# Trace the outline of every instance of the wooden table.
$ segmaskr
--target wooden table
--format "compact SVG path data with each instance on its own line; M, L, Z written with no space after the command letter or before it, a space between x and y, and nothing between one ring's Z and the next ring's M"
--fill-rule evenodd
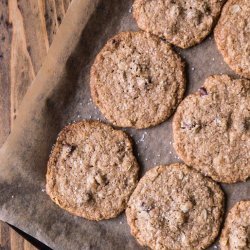
M0 223L0 249L9 250L7 249L16 250L31 250L42 249L46 249L46 246L43 245L37 241L33 239L32 239L28 236L24 236L24 234L16 229L14 229L5 223L1 222Z
M29 86L35 77L40 68L61 22L69 6L71 0L0 0L0 119L0 146L2 145L11 131L11 128L18 113L18 108ZM33 250L39 248L45 248L40 243L19 231L0 221L0 250L4 249L21 250ZM28 238L28 242L25 238ZM29 241L32 241L32 245Z

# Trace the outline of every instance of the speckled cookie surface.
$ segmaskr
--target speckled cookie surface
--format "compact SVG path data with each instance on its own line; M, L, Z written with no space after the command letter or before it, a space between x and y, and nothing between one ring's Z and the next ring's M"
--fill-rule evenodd
M185 98L178 108L173 120L173 124L174 146L177 153L185 163L193 167L217 181L228 183L232 183L246 180L250 175L250 85L250 81L245 79L232 79L226 75L208 77L203 86L196 92Z
M196 1L190 0L185 1L181 0L135 0L133 7L133 14L138 24L141 29L167 39L170 43L183 48L187 48L200 42L211 32L212 28L220 13L224 0L200 0Z
M130 140L126 134L107 125L99 122L91 121L83 121L65 127L61 132L53 149L48 163L48 167L46 179L46 190L52 200L62 208L73 214L92 220L97 220L113 218L125 209L128 200L137 183L138 165L132 151L132 146Z
M250 201L241 201L237 203L236 203L232 209L230 211L226 219L226 221L220 240L220 246L221 250L249 250L250 248Z
M226 63L238 74L247 78L250 78L250 0L229 0L225 5L222 12L220 19L216 27L215 32L215 38L218 48L222 54Z
M170 46L156 37L143 32L125 32L117 35L108 41L97 57L92 67L90 84L91 88L91 94L94 101L106 118L114 124L121 127L127 127L144 128L156 125L167 119L173 112L183 97L185 89L184 64L179 56L172 50Z
M224 196L219 186L209 178L205 177L196 171L189 168L185 165L176 163L168 166L158 166L148 171L140 181L130 199L126 210L127 220L130 226L132 235L136 238L141 245L150 247L152 249L158 250L163 249L167 250L192 249L204 249L212 243L218 234L222 218L224 207Z

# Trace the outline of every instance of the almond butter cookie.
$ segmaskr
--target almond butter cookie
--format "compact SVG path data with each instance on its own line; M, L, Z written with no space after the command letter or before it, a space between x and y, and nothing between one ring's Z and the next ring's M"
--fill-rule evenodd
M222 13L214 34L216 43L219 50L222 54L226 63L238 74L246 78L250 78L250 0L229 0L225 5L223 9Z
M133 14L139 27L143 30L147 31L164 38L171 43L182 48L187 48L199 43L210 33L215 22L217 20L224 2L224 0L195 0L197 1L189 0L184 1L182 0L135 0L133 7Z
M144 128L156 125L166 120L174 111L183 97L185 89L184 64L181 59L171 48L168 44L154 36L143 32L123 32L110 39L98 55L92 67L90 85L92 98L104 116L115 125L122 127Z
M130 198L126 212L128 224L130 225L132 235L135 237L140 244L158 250L162 249L177 250L183 249L187 250L196 249L204 249L213 243L219 232L224 210L224 194L218 185L209 178L205 177L196 171L189 168L183 164L176 163L168 166L159 166L149 170L141 180Z
M217 75L207 78L203 86L196 92L185 98L178 108L173 120L173 126L174 146L177 153L184 162L219 182L232 183L246 180L250 175L250 81L245 79L233 79L226 75Z
M250 201L241 201L237 203L236 203L232 209L230 211L226 219L226 221L220 240L220 244L221 250L246 250L250 249Z
M65 127L60 133L50 156L46 178L46 190L51 199L62 208L75 215L83 217L90 220L97 220L107 219L115 217L125 209L128 200L137 183L138 165L132 151L132 147L130 139L123 131L115 130L110 126L96 121L82 121Z

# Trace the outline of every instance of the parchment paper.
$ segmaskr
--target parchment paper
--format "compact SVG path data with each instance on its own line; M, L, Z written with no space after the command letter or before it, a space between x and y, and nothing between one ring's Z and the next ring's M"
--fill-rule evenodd
M91 102L89 88L89 70L95 56L108 39L119 31L138 30L131 13L132 0L74 0L52 45L43 66L24 99L19 111L12 133L0 151L0 219L14 225L55 249L141 249L131 235L124 214L113 220L93 222L71 215L54 204L45 192L45 177L47 160L52 146L60 129L70 122L85 119L96 119L105 120ZM136 153L141 166L141 176L150 168L159 164L168 164L179 160L172 146L172 132L171 119L153 128L144 130L126 129L134 140ZM233 74L225 64L216 48L213 37L209 37L202 44L187 50L176 49L187 62L188 89L186 94L197 90L207 76L213 74L226 73ZM227 200L227 210L237 201L250 198L250 181L232 185L223 185Z

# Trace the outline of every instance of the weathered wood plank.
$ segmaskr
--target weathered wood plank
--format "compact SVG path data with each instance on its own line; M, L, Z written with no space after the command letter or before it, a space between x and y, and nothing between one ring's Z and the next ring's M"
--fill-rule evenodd
M24 29L24 33L26 40L27 49L31 58L31 59L35 74L37 73L41 66L44 58L47 54L49 46L45 23L43 22L44 16L42 16L41 11L39 7L39 1L29 0L14 0L18 2L17 3L18 10L19 10L22 17Z
M10 114L12 122L16 115L17 109L21 102L23 97L34 78L35 74L32 62L27 48L28 48L26 41L24 24L23 17L17 4L17 0L9 0L9 16L13 26L13 32L11 46L10 76L11 96L11 109Z
M24 250L35 250L38 249L31 244L31 243L26 240L25 239L23 244L24 246Z
M65 12L66 12L71 2L71 0L64 0L64 6Z
M2 222L0 222L0 249L5 250L10 250L8 249L15 250L35 250L38 249L20 235L13 229L6 224Z
M36 250L37 248L35 247L21 236L13 229L11 228L9 229L10 233L10 249L13 250Z
M0 221L0 249L10 249L10 227L6 224Z
M1 43L0 50L0 147L6 139L10 131L10 111L11 107L10 100L10 66L11 50L10 46L12 37L12 25L9 21L8 1L2 1L0 3L0 45Z
M63 0L57 0L56 2L55 0L56 10L57 18L58 26L60 25L62 21L65 14L64 4Z
M45 0L45 13L46 27L48 36L49 44L51 44L53 40L53 38L56 33L58 29L58 25L56 9L55 0Z
M0 146L3 144L11 130L11 126L17 114L18 108L29 86L32 82L40 68L42 64L43 60L63 18L71 0L0 0L0 91ZM15 231L6 224L0 221L0 249L9 250L35 250L36 248Z

